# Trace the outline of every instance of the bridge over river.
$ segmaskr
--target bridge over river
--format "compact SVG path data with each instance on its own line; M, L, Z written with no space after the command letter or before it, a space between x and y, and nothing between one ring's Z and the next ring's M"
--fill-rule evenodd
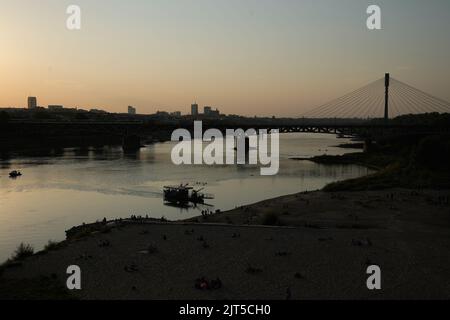
M343 135L358 135L368 137L380 135L393 134L438 133L449 132L449 125L436 126L435 124L419 123L405 123L389 119L403 115L430 113L450 113L450 103L426 93L407 84L392 78L387 73L384 78L377 80L308 112L296 119L236 118L228 117L217 119L203 119L203 129L216 128L220 130L241 128L245 130L250 128L259 129L278 130L282 133L298 132L313 133L323 133ZM0 146L31 143L38 144L54 143L63 145L72 144L77 145L119 143L125 135L138 135L153 140L167 140L175 129L180 128L193 129L193 118L185 118L177 121L150 120L134 121L93 121L87 120L67 121L45 120L11 120L6 124L0 125Z

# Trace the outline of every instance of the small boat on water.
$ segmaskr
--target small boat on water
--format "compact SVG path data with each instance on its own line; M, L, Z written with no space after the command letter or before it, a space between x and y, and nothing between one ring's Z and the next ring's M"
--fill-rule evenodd
M177 204L185 204L189 203L200 204L204 204L205 199L213 199L215 196L201 192L205 188L203 188L197 190L187 184L181 184L177 186L165 186L163 191L164 193L164 200L170 203Z
M9 177L12 178L16 178L22 176L22 173L20 171L14 170L15 171L11 171L9 174Z

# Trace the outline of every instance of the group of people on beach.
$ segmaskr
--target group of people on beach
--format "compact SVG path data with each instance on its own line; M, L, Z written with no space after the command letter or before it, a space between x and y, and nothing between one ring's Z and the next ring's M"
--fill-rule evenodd
M217 290L222 288L222 281L218 278L214 280L214 279L210 281L204 277L200 278L195 281L195 288L199 290Z
M221 213L221 210L212 211L209 209L204 209L206 210L202 210L201 213L203 217L205 217L215 214Z

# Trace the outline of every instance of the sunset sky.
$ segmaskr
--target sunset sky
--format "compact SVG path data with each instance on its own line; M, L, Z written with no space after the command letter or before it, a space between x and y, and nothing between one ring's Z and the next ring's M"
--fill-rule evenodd
M68 107L99 108L116 112L125 112L128 105L135 105L140 113L152 113L158 110L189 112L189 104L196 101L201 105L211 105L228 114L294 116L382 77L386 71L396 78L446 100L450 100L450 1L446 0L303 0L38 0L0 0L0 107L25 107L27 95L37 96L39 105L62 104ZM366 27L366 9L369 4L378 4L382 10L382 31L369 31ZM66 30L66 7L76 3L82 10L82 28L79 32Z

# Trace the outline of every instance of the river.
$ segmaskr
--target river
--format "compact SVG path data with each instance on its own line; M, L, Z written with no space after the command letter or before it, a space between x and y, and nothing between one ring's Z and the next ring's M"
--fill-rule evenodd
M159 143L145 147L140 152L130 155L123 153L121 147L85 148L72 148L3 155L0 161L0 261L7 259L21 242L28 243L39 251L50 240L58 241L65 239L65 231L73 226L100 220L138 215L177 220L200 215L202 210L225 210L279 196L309 190L317 190L331 182L352 178L368 174L368 169L352 165L321 165L306 161L293 161L291 157L307 157L325 154L335 155L358 150L336 148L336 144L349 143L349 139L337 139L334 135L293 133L280 135L280 170L277 176L261 176L258 166L209 166L205 165L191 166L175 166L171 161L172 142ZM163 185L179 184L183 182L199 188L205 186L205 192L216 195L213 200L208 200L208 206L186 209L182 209L165 205L162 196ZM24 176L12 180L7 176L11 170L21 170Z

